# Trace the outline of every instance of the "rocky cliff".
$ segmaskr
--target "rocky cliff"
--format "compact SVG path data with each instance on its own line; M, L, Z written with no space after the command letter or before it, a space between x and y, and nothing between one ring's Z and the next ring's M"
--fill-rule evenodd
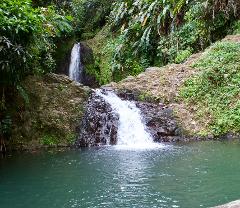
M65 75L48 74L43 77L29 76L22 84L23 88L24 88L29 99L29 103L24 106L18 97L19 103L15 115L13 123L14 124L12 134L12 138L8 143L16 148L28 149L45 146L67 146L71 144L75 141L77 130L79 127L84 112L84 108L89 95L90 89L78 83L72 81Z

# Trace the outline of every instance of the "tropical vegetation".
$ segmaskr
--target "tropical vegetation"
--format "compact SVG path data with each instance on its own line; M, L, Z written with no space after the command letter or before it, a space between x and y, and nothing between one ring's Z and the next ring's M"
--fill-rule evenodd
M62 0L2 0L0 6L0 138L7 137L11 128L14 100L16 95L21 95L23 104L29 103L27 94L21 85L21 81L28 75L36 75L40 76L45 73L56 71L56 65L59 42L63 42L69 39L73 39L77 41L84 40L92 44L95 60L93 64L87 68L87 73L94 75L99 84L106 84L112 81L118 81L130 75L136 75L143 71L150 66L161 66L171 63L180 63L184 61L192 54L204 49L214 42L231 33L240 31L240 4L239 0L226 1L222 0L74 0L70 1ZM232 89L220 80L227 74L228 82L234 82L232 75L237 73L235 68L231 65L221 69L220 64L230 63L232 58L225 55L221 62L211 62L211 69L205 67L205 62L212 60L208 59L197 64L197 67L206 68L200 79L193 79L186 84L183 94L186 99L194 101L202 95L199 89L204 86L210 94L206 100L211 104L212 100L211 93L215 85L222 85L220 94ZM225 45L217 44L215 53L209 55L216 61L215 55L219 55L219 51L232 50L231 55L237 55L239 48L232 44ZM223 113L229 116L217 119L217 123L224 125L232 115L232 111ZM202 77L211 76L211 82L207 83ZM214 131L219 132L218 125L213 124ZM237 93L233 89L232 93Z
M152 0L148 1L142 0L121 0L114 3L109 20L112 30L116 34L115 38L117 46L114 45L115 49L111 57L110 62L111 68L114 74L119 74L120 71L123 76L138 73L148 67L154 65L160 66L175 62L176 63L182 62L192 54L207 47L213 42L222 38L231 31L235 21L239 19L240 11L240 4L238 0L228 1L224 1L214 0L210 1L200 0Z
M240 103L239 99L240 91L239 87L240 79L240 44L226 41L224 42L218 42L212 46L208 52L197 62L192 66L201 70L201 73L187 80L181 91L181 95L189 105L194 106L198 111L198 120L204 121L209 120L209 129L204 133L208 134L211 133L214 135L222 135L230 132L233 133L238 133L240 130Z

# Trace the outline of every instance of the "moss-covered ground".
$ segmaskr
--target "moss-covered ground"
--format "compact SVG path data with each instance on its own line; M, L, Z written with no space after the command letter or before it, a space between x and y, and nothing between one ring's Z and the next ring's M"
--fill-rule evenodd
M198 120L207 120L209 124L206 130L215 135L225 134L226 133L231 132L235 133L240 132L240 63L240 43L238 42L225 41L215 43L197 62L193 64L193 67L199 69L200 73L193 77L192 77L185 82L180 94L183 99L189 104L187 105L195 106Z

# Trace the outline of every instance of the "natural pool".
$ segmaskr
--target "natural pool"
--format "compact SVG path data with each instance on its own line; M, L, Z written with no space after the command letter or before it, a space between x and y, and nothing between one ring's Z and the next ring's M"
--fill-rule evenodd
M72 208L79 207L84 208L89 207L108 208L126 208L181 207L185 208L208 207L219 205L240 198L240 143L220 142L199 142L185 145L180 145L168 146L162 149L144 150L118 150L113 147L106 147L77 150L40 152L32 154L28 153L20 154L16 154L0 159L0 208Z

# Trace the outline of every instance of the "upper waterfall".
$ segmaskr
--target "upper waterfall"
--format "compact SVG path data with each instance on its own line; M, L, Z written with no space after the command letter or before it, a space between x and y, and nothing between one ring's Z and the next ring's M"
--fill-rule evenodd
M81 52L81 47L80 43L75 43L73 47L71 53L71 59L69 67L69 75L70 79L71 79L78 82L82 82L82 70L83 68L81 62L81 55L80 50Z
M110 104L113 111L113 112L118 114L119 116L119 120L117 138L117 147L120 148L134 148L141 149L162 147L164 145L158 144L153 142L151 135L147 132L141 116L140 111L133 102L121 100L116 94L110 91L107 91L103 93L100 89L96 90L96 94L102 97L106 102Z

